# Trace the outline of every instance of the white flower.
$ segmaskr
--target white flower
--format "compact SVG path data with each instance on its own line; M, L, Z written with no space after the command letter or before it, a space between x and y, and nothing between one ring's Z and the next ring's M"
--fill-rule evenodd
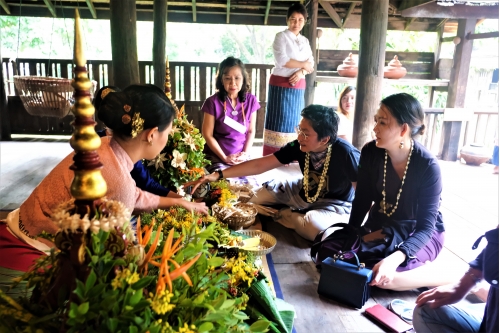
M185 161L187 158L187 154L185 153L181 153L177 150L174 150L173 153L173 160L172 158L171 164L173 167L177 167L183 169L187 168L186 167L186 165Z
M175 133L179 133L180 131L180 130L177 126L173 125L172 128L171 133L170 133L172 137Z
M185 132L184 136L185 135L184 139L182 139L186 144L190 146L191 150L196 151L196 147L194 138L189 135L191 134L186 134Z
M155 159L151 160L148 164L148 166L154 165L156 170L159 168L165 169L163 165L163 162L167 160L165 156L167 154L165 153L161 154L159 154Z

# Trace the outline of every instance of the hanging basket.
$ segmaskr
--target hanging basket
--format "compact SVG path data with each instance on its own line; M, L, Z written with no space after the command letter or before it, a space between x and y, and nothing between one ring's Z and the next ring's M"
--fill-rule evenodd
M46 77L28 76L14 76L14 83L26 110L31 115L36 116L57 117L61 118L67 116L74 102L73 95L75 90L71 85L72 79Z

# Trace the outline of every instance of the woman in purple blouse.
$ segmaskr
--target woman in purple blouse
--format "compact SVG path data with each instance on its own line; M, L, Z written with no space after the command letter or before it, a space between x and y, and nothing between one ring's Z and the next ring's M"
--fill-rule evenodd
M252 146L255 135L256 119L256 112L260 106L255 96L249 93L248 77L244 65L240 60L233 57L229 57L220 63L216 80L216 86L217 92L212 96L206 99L201 109L204 113L204 118L202 126L202 134L206 141L205 150L206 158L213 162L207 169L211 172L216 169L223 169L242 162L248 160L248 153Z

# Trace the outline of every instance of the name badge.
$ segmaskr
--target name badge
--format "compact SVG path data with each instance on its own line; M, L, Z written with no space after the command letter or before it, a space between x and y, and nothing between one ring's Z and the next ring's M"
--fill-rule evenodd
M225 116L224 120L224 124L225 124L237 131L243 134L245 134L247 129L246 128L245 126L231 118L227 116Z

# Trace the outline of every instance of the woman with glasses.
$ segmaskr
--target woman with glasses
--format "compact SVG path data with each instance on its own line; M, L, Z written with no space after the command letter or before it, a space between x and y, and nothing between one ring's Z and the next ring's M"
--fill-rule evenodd
M318 232L337 222L348 222L357 177L360 152L348 142L337 137L338 116L332 108L318 105L310 105L301 111L302 118L297 128L297 139L287 144L273 154L251 160L205 176L196 181L185 184L186 187L193 184L193 192L202 183L213 182L225 177L230 178L248 176L262 173L297 160L304 177L297 179L273 180L264 184L252 199L253 203L263 205L286 204L288 208L281 209L272 217L278 222L288 228L294 229L300 235L309 240L313 240Z
M264 139L263 156L271 154L296 138L294 130L300 119L300 113L304 106L304 93L306 86L304 77L314 71L314 57L308 39L300 34L307 20L307 11L303 4L297 3L289 7L287 14L287 29L277 34L273 43L273 51L275 64L269 82L269 89L264 130Z

